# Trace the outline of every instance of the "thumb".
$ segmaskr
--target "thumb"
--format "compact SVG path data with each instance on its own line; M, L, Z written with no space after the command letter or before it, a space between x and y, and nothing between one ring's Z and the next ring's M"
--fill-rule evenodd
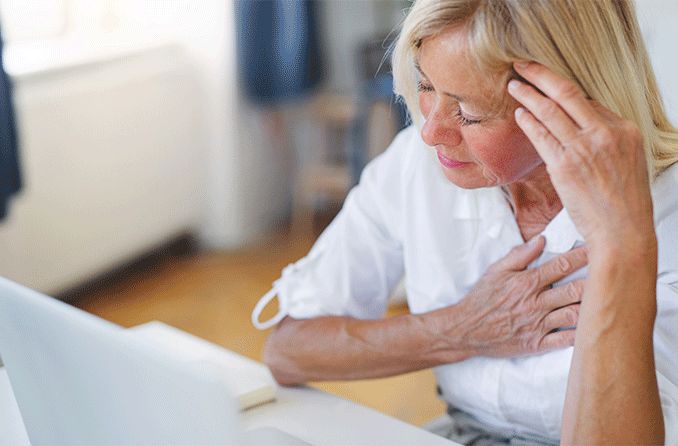
M527 242L515 247L505 256L494 264L493 267L502 270L511 270L518 271L523 270L542 253L545 245L545 240L543 236L539 235L534 237Z

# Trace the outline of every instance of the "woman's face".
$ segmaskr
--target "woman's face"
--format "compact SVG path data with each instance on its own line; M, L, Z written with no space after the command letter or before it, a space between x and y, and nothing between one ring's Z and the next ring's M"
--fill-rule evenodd
M527 179L545 170L542 161L528 139L515 123L513 112L518 105L514 100L504 115L491 114L492 97L496 98L497 85L492 83L493 79L473 68L466 55L463 30L452 28L436 36L424 40L419 50L418 67L420 72L419 103L425 122L421 130L423 141L436 149L440 163L447 178L456 185L465 188L475 188L507 184Z

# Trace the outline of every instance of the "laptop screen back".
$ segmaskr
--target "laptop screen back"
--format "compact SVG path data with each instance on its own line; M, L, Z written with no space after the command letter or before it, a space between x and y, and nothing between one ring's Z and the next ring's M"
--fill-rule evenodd
M0 352L32 444L233 444L239 441L236 405L221 379L209 370L201 370L196 365L175 360L117 326L66 304L0 278Z

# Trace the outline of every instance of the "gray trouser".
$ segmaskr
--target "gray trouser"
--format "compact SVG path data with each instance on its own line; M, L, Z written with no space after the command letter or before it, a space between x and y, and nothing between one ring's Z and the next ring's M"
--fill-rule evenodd
M536 435L522 434L518 434L514 431L498 428L483 424L467 413L450 406L448 409L448 416L446 420L437 422L429 428L431 432L461 444L469 446L496 446L500 445L521 446L555 446L560 445L558 441Z

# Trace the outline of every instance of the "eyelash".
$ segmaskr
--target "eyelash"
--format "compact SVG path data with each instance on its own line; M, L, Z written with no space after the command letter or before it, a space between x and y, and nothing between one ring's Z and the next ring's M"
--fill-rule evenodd
M417 84L418 90L420 92L429 92L433 91L433 87L430 85L422 83L424 82L419 81Z
M471 119L464 117L460 107L457 107L455 114L456 119L459 121L462 126L465 126L477 124L481 122L481 120ZM422 82L418 82L417 88L419 92L430 92L434 91L433 87Z
M458 107L455 113L456 118L457 118L462 126L465 126L477 124L481 122L481 120L473 119L469 119L463 116L461 109Z

